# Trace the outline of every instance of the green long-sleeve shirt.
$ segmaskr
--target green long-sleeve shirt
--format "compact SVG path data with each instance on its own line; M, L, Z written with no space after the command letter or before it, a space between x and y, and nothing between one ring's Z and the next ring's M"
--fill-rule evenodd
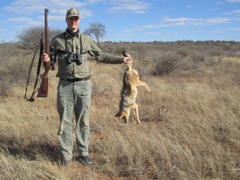
M77 78L84 78L89 76L93 74L88 64L87 59L88 54L93 57L97 59L99 61L104 63L115 64L121 64L123 61L123 57L115 56L112 55L104 52L99 48L91 37L85 34L80 33L77 35L73 37L67 32L57 35L54 39L53 37L52 44L54 53L57 54L58 58L58 72L56 76L60 78L68 79ZM81 64L79 64L75 61L72 61L69 65L68 61L68 57L70 53L81 55Z

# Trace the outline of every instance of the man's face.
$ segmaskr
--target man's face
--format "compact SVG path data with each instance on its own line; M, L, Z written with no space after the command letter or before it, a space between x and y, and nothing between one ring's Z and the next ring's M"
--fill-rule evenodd
M67 26L68 24L68 29L69 29L74 32L76 32L78 29L80 21L80 18L78 16L74 16L72 17L66 18Z

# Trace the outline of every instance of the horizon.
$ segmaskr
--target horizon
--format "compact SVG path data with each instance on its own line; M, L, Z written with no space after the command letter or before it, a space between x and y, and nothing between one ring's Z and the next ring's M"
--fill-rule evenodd
M106 36L100 39L101 42L153 42L196 41L231 41L240 42L240 0L210 0L204 0L197 2L189 0L180 0L176 2L164 0L131 0L127 1L123 0L86 0L82 1L76 0L71 0L67 2L60 0L50 0L46 1L34 0L11 0L7 2L1 2L0 25L0 42L18 42L17 36L30 27L44 27L44 8L49 9L48 17L48 21L49 28L66 30L66 25L65 18L66 12L69 8L74 7L78 8L81 14L80 31L82 32L88 28L90 23L102 23L106 28Z

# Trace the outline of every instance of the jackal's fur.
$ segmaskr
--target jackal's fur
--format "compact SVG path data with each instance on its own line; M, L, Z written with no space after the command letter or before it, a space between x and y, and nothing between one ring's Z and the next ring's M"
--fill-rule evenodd
M135 120L140 124L139 113L138 109L138 105L136 104L137 92L138 94L137 87L140 86L144 86L146 91L150 92L150 90L148 86L145 82L140 81L139 76L137 71L132 68L132 64L127 64L128 67L127 68L124 73L123 80L123 85L121 93L121 99L119 105L119 112L114 116L125 120L126 124L127 123L130 115L130 111L132 108L133 112L133 115Z

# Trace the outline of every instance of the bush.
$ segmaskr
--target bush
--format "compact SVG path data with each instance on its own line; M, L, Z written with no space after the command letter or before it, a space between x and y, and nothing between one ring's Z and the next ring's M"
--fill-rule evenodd
M9 70L7 72L3 71L0 71L0 79L1 83L0 90L0 96L12 96L14 95L13 91L13 87L20 85L26 84L25 83L26 77L26 73L25 73L29 67L25 66L23 66L27 64L22 64L18 61L17 61L10 66L6 68Z
M1 84L0 89L0 96L4 97L8 96L13 93L11 88L12 86L12 80L11 76L6 73L7 72L1 72L0 70L0 80Z
M0 89L0 96L4 97L9 96L14 96L13 89L13 87L17 87L21 85L25 84L26 79L26 75L28 71L29 67L30 59L32 56L31 51L27 50L20 49L18 48L18 44L1 44L0 47L0 52L3 56L0 57L0 80L1 84Z
M153 75L161 75L168 74L177 68L180 60L180 56L172 53L168 53L161 58L163 59L160 59L160 61L156 63L155 69L153 71Z
M18 35L19 41L21 44L21 48L25 49L29 49L34 50L39 42L40 42L40 39L45 30L44 27L36 27L32 26L27 28ZM60 33L64 32L64 30L58 29L50 29L49 27L49 40L51 41L53 37ZM44 36L43 39L44 41Z
M186 48L181 48L177 49L177 54L183 57L187 57L190 53L190 50Z

